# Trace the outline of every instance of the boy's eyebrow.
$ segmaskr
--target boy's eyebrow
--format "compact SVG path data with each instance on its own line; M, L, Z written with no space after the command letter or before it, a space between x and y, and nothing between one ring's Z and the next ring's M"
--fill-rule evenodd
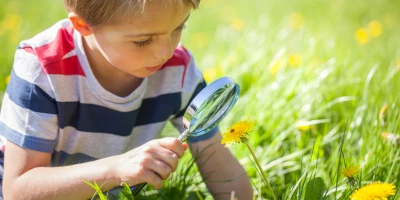
M138 34L129 34L122 36L125 37L131 38L135 37L148 36L160 35L163 33L140 33ZM189 18L190 17L190 13L186 18L175 30L184 25Z

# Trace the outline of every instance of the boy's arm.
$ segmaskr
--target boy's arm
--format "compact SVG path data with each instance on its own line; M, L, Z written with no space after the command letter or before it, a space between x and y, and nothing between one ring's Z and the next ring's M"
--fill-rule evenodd
M5 153L5 162L3 186L4 198L16 200L19 199L90 199L96 192L82 180L86 179L92 183L94 179L101 187L103 191L108 190L120 185L121 182L125 182L132 186L143 182L147 182L157 188L162 187L162 180L168 179L169 174L175 170L178 162L178 158L183 155L185 147L175 138L161 138L163 139L153 140L124 154L105 158L90 162L68 166L54 167L49 167L51 158L51 154L27 149L17 146L8 140Z
M86 199L95 193L94 189L91 189L88 185L83 182L83 179L92 180L97 180L98 184L104 184L109 177L106 177L109 165L106 159L96 161L83 164L60 167L49 167L50 164L51 154L22 148L8 141L5 153L5 167L3 187L4 197L6 199ZM116 185L115 181L109 181L101 188L109 189Z
M235 191L235 196L239 200L243 200L252 199L253 193L252 187L248 176L244 169L235 157L230 153L229 149L222 145L220 141L222 137L219 131L209 139L188 144L194 156L198 155L199 157L196 162L206 184L215 199L229 199L232 191ZM225 182L225 180L233 180L231 181ZM198 153L204 149L200 154Z

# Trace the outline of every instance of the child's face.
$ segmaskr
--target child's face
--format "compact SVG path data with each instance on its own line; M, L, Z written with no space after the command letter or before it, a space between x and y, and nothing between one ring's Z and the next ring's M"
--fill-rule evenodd
M102 27L93 29L93 41L96 48L110 64L121 71L140 78L146 77L155 73L172 55L180 40L182 31L184 24L188 18L192 7L191 5L174 6L171 4L164 4L159 1L148 1L144 13L138 15L132 19L127 19L127 23L123 24Z

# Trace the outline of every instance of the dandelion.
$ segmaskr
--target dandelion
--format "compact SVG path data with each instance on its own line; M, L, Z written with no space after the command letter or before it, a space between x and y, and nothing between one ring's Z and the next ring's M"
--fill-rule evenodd
M331 121L328 119L318 119L316 120L309 120L311 121L301 120L297 121L295 125L297 129L302 130L300 131L305 131L309 130L314 127L314 126L318 124L328 123Z
M254 152L248 143L248 135L251 130L252 130L253 125L254 124L246 120L243 120L238 122L232 126L226 131L228 132L223 133L221 143L227 146L231 144L242 143L246 145L252 156L258 169L262 176L263 180L272 196L274 200L276 200L277 199L270 185L266 175L261 166L259 163L258 159L256 157Z
M348 182L351 186L354 186L356 183L356 179L354 178L355 176L359 171L359 165L356 165L348 167L342 169L342 173L346 178L347 176Z
M388 107L386 103L380 110L379 115L380 125L382 126L386 125L385 124L387 113L387 109Z
M355 191L350 197L351 200L387 200L389 196L394 195L395 193L395 187L393 184L376 182L367 185Z
M302 57L299 55L293 54L289 56L289 61L288 59L289 64L295 67L297 67L301 65L302 61Z
M20 23L21 25L22 18L21 16L14 14L7 14L4 18L0 23L2 29L0 29L0 35L4 34L6 31L10 31L13 33L17 33L15 32L19 30Z
M204 78L207 83L209 83L216 79L217 75L216 69L213 67L209 67L211 68L207 68L203 73Z
M354 178L355 174L357 174L359 171L359 166L357 165L353 166L347 168L343 168L342 173L345 177L350 178Z
M243 20L242 20L238 18L233 18L230 23L232 28L235 30L239 31L243 29L244 25L244 24Z
M356 40L362 45L366 44L367 43L369 38L368 37L367 31L363 28L361 28L357 30L355 34Z
M300 13L299 12L296 12L292 13L289 17L289 22L290 26L295 30L298 30L304 26L304 22L305 22L304 16Z
M306 131L311 129L311 125L308 121L302 120L298 121L297 121L295 125L297 129L301 130L302 131Z
M394 144L398 144L400 140L400 135L388 132L382 132L381 135L383 138L390 142Z
M281 48L274 57L269 65L269 71L270 71L272 75L276 75L276 74L282 66L283 64L285 53L285 49L283 48Z
M251 130L253 125L252 124L251 122L245 120L241 121L240 121L228 129L228 131L223 134L223 138L220 142L226 146L229 146L230 144L241 143L246 143L247 141L248 134Z
M269 70L272 75L276 75L279 69L281 68L282 64L282 59L278 59L280 60L277 60L273 63L271 64Z
M370 36L375 37L375 38L380 36L382 33L382 26L380 22L376 20L372 21L371 21L368 26L368 31Z
M5 82L7 86L10 80L10 75L9 75L5 78Z

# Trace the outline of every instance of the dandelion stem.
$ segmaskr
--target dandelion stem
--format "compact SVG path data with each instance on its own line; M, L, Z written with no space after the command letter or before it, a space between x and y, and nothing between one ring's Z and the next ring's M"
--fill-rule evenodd
M247 142L244 142L252 155L253 158L256 164L259 169L259 171L260 171L263 178L266 184L268 189L272 196L274 200L278 200L277 199L274 193L263 170L251 147L249 146Z

